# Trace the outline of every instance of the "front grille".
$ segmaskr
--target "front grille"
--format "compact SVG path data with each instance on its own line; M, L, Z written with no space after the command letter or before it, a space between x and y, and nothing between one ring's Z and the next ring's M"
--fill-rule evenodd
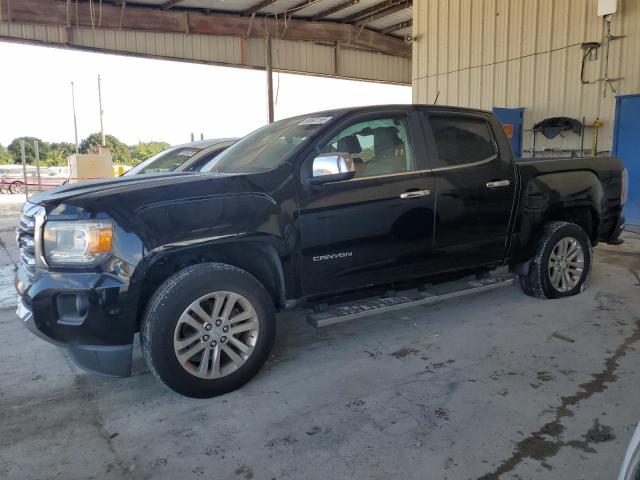
M35 226L36 224L35 217L42 212L42 207L28 203L26 203L17 228L16 236L20 253L21 261L31 281L35 280L37 277L35 240Z

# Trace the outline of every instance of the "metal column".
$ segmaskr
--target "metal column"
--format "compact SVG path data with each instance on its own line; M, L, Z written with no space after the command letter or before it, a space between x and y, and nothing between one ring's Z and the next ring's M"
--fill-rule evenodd
M274 118L274 109L273 86L273 72L272 57L271 38L267 36L265 44L265 65L267 77L267 90L268 112L268 122L273 124Z

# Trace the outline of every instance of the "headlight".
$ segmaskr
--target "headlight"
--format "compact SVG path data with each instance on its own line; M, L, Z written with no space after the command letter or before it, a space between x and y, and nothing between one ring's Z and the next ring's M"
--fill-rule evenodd
M112 224L104 221L89 221L85 222L73 221L50 221L44 225L44 256L49 264L89 264L94 263L106 257L111 251L113 232Z

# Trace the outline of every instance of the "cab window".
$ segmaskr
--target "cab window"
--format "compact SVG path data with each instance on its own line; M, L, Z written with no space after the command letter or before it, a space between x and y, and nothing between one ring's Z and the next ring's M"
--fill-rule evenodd
M489 125L486 119L461 116L434 115L429 118L439 158L446 166L454 166L467 164L490 159L497 153Z
M336 152L353 159L356 169L355 178L360 178L414 171L416 167L407 118L398 117L365 121L356 123L346 128L336 135L319 150L323 153Z

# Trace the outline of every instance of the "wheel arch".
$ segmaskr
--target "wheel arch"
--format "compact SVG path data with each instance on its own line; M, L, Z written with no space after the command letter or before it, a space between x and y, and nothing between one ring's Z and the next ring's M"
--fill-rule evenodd
M285 284L282 263L276 247L270 242L266 240L251 240L247 241L226 242L199 246L171 248L151 255L141 263L132 276L130 292L134 298L132 307L136 310L136 331L139 327L140 320L149 301L155 292L162 283L175 273L185 268L196 264L213 262L228 264L246 271L252 275L265 286L277 308L283 306L285 301Z
M523 197L518 232L514 237L512 263L526 261L534 254L545 227L548 223L556 221L564 221L576 224L584 229L593 244L597 243L600 233L606 201L601 182L594 172L586 170L574 171L543 174L531 179L523 187Z

